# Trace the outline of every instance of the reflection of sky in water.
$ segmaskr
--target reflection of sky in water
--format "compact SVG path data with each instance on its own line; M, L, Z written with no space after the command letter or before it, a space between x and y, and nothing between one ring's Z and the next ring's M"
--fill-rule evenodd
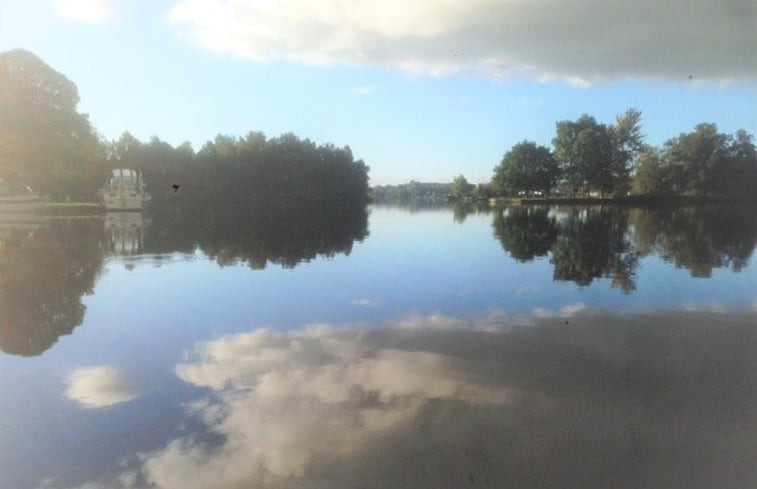
M563 318L538 319L523 327L487 321L466 322L440 316L416 317L392 326L343 328L324 325L282 332L264 329L224 336L198 344L174 368L175 377L199 390L185 400L183 420L173 419L174 427L193 422L195 428L171 432L150 450L134 450L95 478L105 483L91 487L137 488L294 487L459 487L481 485L496 487L645 487L650 488L751 487L757 480L752 461L757 453L757 424L754 420L757 340L753 313L672 313L652 315L601 315L585 311L571 317L568 325ZM145 405L132 411L139 417Z
M71 373L68 379L68 388L65 393L66 397L78 403L85 408L103 408L130 401L136 398L141 394L139 389L126 374L110 366L99 366L97 367L86 367L78 368Z
M736 364L756 351L750 335L736 327L721 337L700 324L681 338L680 325L706 319L719 323L729 316L690 315L653 319L658 333L647 336L621 326L557 332L547 329L513 335L465 330L443 317L508 319L522 317L584 314L586 308L626 311L673 309L754 309L757 270L752 262L739 273L715 268L710 279L692 279L690 272L650 255L640 260L635 291L626 295L601 278L582 288L571 282L554 282L548 256L524 264L513 261L493 235L491 214L471 215L460 225L448 210L410 214L400 210L374 209L370 219L370 236L350 253L285 269L271 265L259 272L242 265L222 267L200 255L169 255L169 259L129 258L130 268L111 256L93 294L82 299L87 308L83 323L38 358L0 356L2 379L0 453L9 454L0 464L1 485L36 487L39 477L57 476L59 488L106 477L128 488L148 477L172 487L210 487L223 476L240 485L301 486L299 476L312 477L313 487L364 486L456 487L489 479L548 488L561 479L580 487L614 487L624 480L622 470L646 470L652 482L635 487L685 487L677 481L657 486L670 467L689 467L676 447L694 450L691 455L712 460L711 468L745 474L739 463L755 453L753 425L742 415L751 405L742 391L756 379L750 365ZM64 397L77 368L108 365L124 375L91 378L84 393L101 408L87 409ZM410 317L416 320L383 335L375 326ZM530 465L544 456L558 462L540 476ZM585 463L585 456L594 460L584 479L566 468ZM555 333L558 347L571 346L563 356L551 348ZM151 453L144 463L134 462L137 452ZM336 326L301 330L313 322ZM688 487L707 487L692 475ZM735 424L719 424L719 415L730 416ZM721 353L718 359L707 353L707 343ZM607 440L592 438L592 433L608 433ZM250 331L265 325L267 333Z

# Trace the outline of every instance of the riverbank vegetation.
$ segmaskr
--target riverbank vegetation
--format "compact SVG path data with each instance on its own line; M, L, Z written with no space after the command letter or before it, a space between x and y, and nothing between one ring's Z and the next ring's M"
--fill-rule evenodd
M551 149L529 141L522 141L513 146L495 168L491 185L497 196L576 197L589 197L622 199L630 197L658 200L670 197L741 200L754 197L753 192L757 185L757 153L753 136L741 129L734 134L719 133L716 124L700 123L692 131L667 140L660 148L646 144L641 127L641 112L630 108L610 125L597 122L592 116L584 115L574 121L560 121L556 123L556 132Z
M630 109L618 116L613 124L605 124L586 114L573 121L567 120L557 122L551 148L526 140L518 142L508 150L495 168L490 182L471 184L461 174L449 183L422 183L414 181L400 185L377 186L373 188L374 200L378 203L427 205L449 201L461 202L482 201L495 197L507 203L509 198L522 202L541 203L557 202L566 204L614 203L635 205L642 204L692 203L754 200L757 196L757 149L752 135L741 129L733 134L721 133L714 123L700 123L691 131L668 139L660 148L647 144L641 127L641 111Z
M77 107L80 98L75 84L28 51L14 50L0 53L0 180L25 184L56 202L97 202L99 190L112 168L131 168L141 171L155 205L174 204L189 193L196 208L218 207L235 208L255 202L287 208L307 205L329 210L337 208L359 208L369 201L368 165L354 158L348 146L320 145L289 133L272 139L256 131L241 137L218 135L196 152L188 142L175 147L155 137L144 143L127 132L115 141L104 141ZM586 198L658 202L673 198L723 200L755 199L757 184L757 152L752 135L741 129L733 134L721 133L714 123L700 123L690 132L679 134L658 147L647 144L641 127L641 112L630 108L607 125L586 114L575 120L557 121L551 148L524 139L506 152L489 182L472 185L461 174L450 183L419 183L373 187L372 194L374 201L399 204L483 200L493 197Z
M130 168L142 172L149 193L157 206L181 203L186 204L185 212L196 212L201 209L250 210L250 206L263 205L287 208L305 205L328 211L333 209L362 208L369 202L368 165L354 158L349 147L339 147L329 144L319 145L291 134L270 138L256 131L242 137L219 135L196 152L188 142L175 147L155 137L143 143L127 132L115 141L106 141L97 134L85 114L78 112L79 95L75 84L28 51L14 50L0 53L0 178L9 182L21 182L55 201L97 201L99 191L113 168Z

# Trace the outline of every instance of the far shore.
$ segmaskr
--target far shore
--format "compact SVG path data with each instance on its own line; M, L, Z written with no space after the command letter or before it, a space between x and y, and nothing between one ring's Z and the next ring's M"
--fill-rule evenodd
M489 205L493 207L516 205L618 205L639 206L662 205L687 205L710 204L757 204L757 196L737 196L732 197L714 196L642 196L609 197L604 198L596 197L525 197L509 198L505 197L493 198L488 200Z

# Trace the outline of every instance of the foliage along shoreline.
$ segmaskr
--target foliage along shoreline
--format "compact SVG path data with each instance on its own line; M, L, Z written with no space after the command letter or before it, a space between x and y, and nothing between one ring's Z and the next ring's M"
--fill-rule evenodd
M271 139L256 131L241 137L219 135L196 152L188 142L175 147L155 137L144 143L127 132L116 141L104 141L90 124L87 114L78 113L79 94L76 85L31 52L17 49L0 53L0 179L11 184L29 186L55 203L99 202L98 192L109 177L112 169L129 168L141 172L155 207L166 206L162 211L174 212L177 206L185 206L184 212L206 212L212 206L222 206L229 212L255 213L256 202L272 203L283 209L293 209L292 203L327 210L363 209L369 200L368 167L362 160L354 158L349 146L337 147L331 144L319 144L288 133ZM53 206L58 211L66 212L71 209Z
M471 185L463 175L456 176L450 184L432 184L413 181L402 185L373 188L376 200L390 203L411 202L437 203L445 201L466 202L494 200L500 204L515 203L635 204L639 205L716 203L757 201L757 150L753 136L742 129L732 134L721 133L714 123L697 124L692 132L682 133L668 140L660 148L648 145L642 132L640 111L632 108L617 117L613 124L601 123L586 113L574 121L568 120L558 121L551 148L526 140L516 143L495 167L489 183Z
M602 198L598 197L517 197L513 198L505 197L489 199L488 204L492 206L519 205L610 205L639 207L654 206L678 206L724 204L742 204L757 203L757 195L727 196L702 196L680 195L627 195L629 196L607 197Z
M488 183L472 185L461 174L449 184L410 183L405 185L368 187L368 166L361 160L356 160L348 146L320 145L288 133L272 139L257 131L241 137L219 135L196 152L188 142L175 147L155 137L144 143L127 132L114 142L101 139L85 115L77 111L79 97L76 85L32 53L19 49L0 53L0 179L6 182L30 185L55 203L99 201L97 193L113 168L131 168L142 172L155 207L185 205L194 213L210 206L224 206L241 212L257 212L254 201L293 210L298 204L332 209L363 208L372 198L376 203L480 201L524 203L629 204L646 205L757 201L757 152L753 136L742 129L731 135L720 133L715 124L698 124L693 131L670 139L658 148L645 143L639 110L629 109L611 124L600 123L586 113L575 120L558 121L551 149L527 140L515 144L502 158ZM71 213L73 209L54 205L47 209L53 213ZM186 201L186 194L191 194L193 202Z
M575 121L558 121L551 149L527 140L513 146L494 169L491 186L494 193L504 196L598 198L612 197L611 201L619 203L712 202L755 200L754 191L757 187L757 151L753 136L742 129L733 134L720 133L714 123L697 124L693 131L670 139L659 148L646 144L641 125L641 111L629 108L625 113L617 116L614 124L602 124L586 113Z

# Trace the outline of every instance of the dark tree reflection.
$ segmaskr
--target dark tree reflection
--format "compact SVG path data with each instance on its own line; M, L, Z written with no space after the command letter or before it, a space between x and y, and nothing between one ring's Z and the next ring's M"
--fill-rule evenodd
M192 212L181 206L177 206L170 212L156 215L146 231L145 240L145 251L149 253L190 252L197 248L223 265L246 263L253 269L264 269L269 262L290 268L318 257L331 257L340 253L349 254L355 241L361 241L368 235L367 208L347 209L336 206L311 206L295 203L274 208L252 202L223 209L211 208Z
M294 267L300 263L314 259L318 256L331 257L339 253L349 255L355 241L362 241L367 235L367 211L363 209L352 211L335 210L331 212L323 212L317 209L304 208L281 212L267 213L237 220L232 216L220 216L216 219L206 222L203 231L198 237L199 246L205 254L215 258L218 263L222 265L245 262L255 269L264 269L267 263L273 263L289 268Z
M52 346L61 335L68 334L82 322L85 308L80 299L83 295L91 293L96 279L102 268L104 252L101 246L103 222L99 219L55 221L42 224L36 229L7 226L2 229L3 238L0 247L0 349L5 353L29 356L40 354Z
M650 255L657 255L678 267L688 269L693 277L710 277L714 268L729 268L737 273L746 267L757 243L757 221L751 208L743 206L700 206L649 208L602 207L512 207L495 215L493 222L496 237L513 259L523 263L551 253L550 261L554 266L553 279L563 281L572 281L581 286L590 285L596 278L609 278L614 286L627 293L635 290L635 279L639 258Z
M638 256L628 236L628 212L625 208L608 207L513 207L495 215L493 223L495 235L512 258L520 262L527 262L551 253L551 262L554 266L553 279L560 281L572 281L581 286L590 285L596 278L611 278L613 286L627 292L635 290L635 274Z
M527 262L539 257L547 255L557 238L557 227L555 218L550 216L547 207L514 207L508 209L503 213L496 213L494 219L494 224L495 233L505 250L516 260L522 262Z
M753 208L742 206L691 206L693 207L650 209L634 209L631 215L637 246L641 254L657 253L666 261L673 263L678 267L689 269L693 277L710 277L714 268L729 268L736 272L740 271L747 265L757 242L757 220Z
M596 278L611 278L613 286L627 292L635 290L635 275L638 259L635 249L627 235L628 223L628 209L613 207L590 207L588 208L570 208L558 224L558 237L552 247L552 262L554 266L554 279L572 281L582 286L588 285Z

